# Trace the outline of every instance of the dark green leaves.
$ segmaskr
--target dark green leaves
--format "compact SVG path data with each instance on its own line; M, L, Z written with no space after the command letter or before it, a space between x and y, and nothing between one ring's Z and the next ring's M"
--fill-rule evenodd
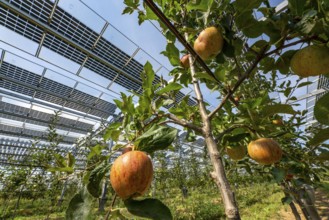
M294 200L292 198L288 196L289 197L285 197L281 199L282 204L289 204Z
M288 6L290 10L293 14L301 16L303 13L304 6L306 2L306 0L288 0Z
M236 10L236 14L235 18L236 24L242 31L247 37L254 38L259 36L263 33L264 25L263 21L258 21L254 18L253 13L253 9L259 6L262 2L262 0L254 0L248 1L242 0L238 0L234 2L234 6Z
M263 110L265 115L267 116L271 116L271 115L283 113L288 114L294 114L297 112L293 110L292 106L291 106L287 104L273 104L275 105L271 105L265 106Z
M72 198L66 211L66 219L69 220L89 220L91 217L91 212L93 199L91 195L88 193L86 189L82 189L81 191Z
M315 105L314 110L314 115L317 120L321 123L327 125L329 125L329 93L327 93L318 100Z
M105 175L109 170L110 166L106 161L102 161L104 162L102 163L93 170L91 172L89 178L89 182L87 185L88 192L94 197L97 198L99 197L101 192L101 188L100 184Z
M134 143L138 150L145 151L149 153L151 153L157 150L161 150L165 149L170 146L176 137L177 133L177 130L173 128L169 127L161 126L154 125L147 131L142 135L136 139L135 143Z
M329 128L325 128L327 129L323 129L316 133L313 138L309 141L309 144L312 146L316 146L329 139Z
M146 198L148 199L140 200L136 200L128 199L130 200L125 200L124 203L128 211L132 214L140 217L152 219L157 220L159 219L164 220L169 220L173 219L173 217L169 208L164 204L160 201L156 199Z
M280 56L275 64L277 69L279 70L281 74L288 74L290 70L290 61L292 57L296 52L295 50L290 50L284 53Z
M274 167L272 170L272 172L273 176L277 183L279 183L284 179L286 174L284 170L280 168Z

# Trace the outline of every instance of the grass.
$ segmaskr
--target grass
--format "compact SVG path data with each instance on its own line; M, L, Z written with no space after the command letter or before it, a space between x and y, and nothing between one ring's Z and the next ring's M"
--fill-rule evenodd
M275 219L279 217L278 211L282 209L284 206L281 202L281 198L285 197L280 187L274 184L262 184L254 184L252 187L240 188L236 191L237 196L237 200L239 203L240 210L242 219L250 220L265 219Z
M202 220L225 219L224 208L218 192L217 188L205 187L196 189L189 189L189 195L187 198L183 198L181 191L177 188L175 188L166 193L167 197L160 198L165 195L158 192L157 198L161 199L171 210L174 216L174 219L181 220L188 220L195 219ZM280 219L279 212L282 210L287 210L290 208L286 205L282 205L281 198L284 196L279 186L272 184L265 183L261 184L254 183L252 186L245 187L241 187L235 190L236 195L242 219L246 220L269 219ZM28 200L24 200L23 199L15 219L20 220L33 220L46 219L48 207L45 208L41 200L35 202L33 206L31 204ZM64 219L67 201L61 209L56 209L57 212L51 214L49 219L56 220ZM329 192L329 182L326 182L323 187ZM100 215L95 214L95 218L99 219ZM13 211L13 206L8 209ZM95 203L95 211L97 205ZM1 211L1 204L0 206L0 213Z

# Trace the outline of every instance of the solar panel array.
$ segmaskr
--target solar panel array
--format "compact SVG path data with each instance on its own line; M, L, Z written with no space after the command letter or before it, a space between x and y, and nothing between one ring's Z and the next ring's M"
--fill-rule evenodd
M54 115L47 113L28 108L0 101L0 115L2 118L6 118L14 120L19 121L25 122L33 124L47 127L51 121ZM62 117L58 117L57 127L58 129L70 131L78 133L82 133L84 134L91 130L92 130L93 126L94 125Z
M39 49L35 56L39 56L40 49L46 48L80 65L77 75L85 68L127 89L142 93L142 81L140 75L143 70L143 65L135 59L133 55L129 55L110 42L102 35L108 24L107 22L99 34L90 28L57 5L58 1L40 0L5 0L0 2L0 24L14 32L38 44ZM43 100L60 106L64 109L73 109L83 113L105 119L114 114L116 110L115 105L98 97L90 95L79 90L75 86L71 87L15 65L14 63L0 60L0 87L6 91L11 91L31 97L36 100ZM45 127L53 115L9 103L2 102L0 96L0 118L41 126ZM0 124L0 132L9 136L46 139L47 134L43 131L31 130L6 124ZM59 117L57 129L77 133L86 134L94 125L75 120ZM77 138L65 136L62 143L72 144ZM185 95L179 91L176 96L176 102L181 101ZM188 105L197 105L193 99L189 99ZM160 77L156 75L154 83L160 82ZM22 154L27 151L14 151Z
M3 79L0 83L0 87L30 96L57 104L62 106L71 108L76 110L94 115L102 118L106 118L115 113L116 106L115 105L102 100L90 95L74 89L70 87L49 79L43 77L39 75L23 69L7 62L3 62L1 66L0 73L0 77Z

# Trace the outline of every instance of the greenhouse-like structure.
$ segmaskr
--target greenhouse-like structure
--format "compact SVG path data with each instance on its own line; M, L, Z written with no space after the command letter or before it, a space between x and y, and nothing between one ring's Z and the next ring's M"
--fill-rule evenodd
M76 0L0 0L0 219L288 219L329 219L329 3L325 0L310 1L276 0L227 1L211 0L143 0L106 1Z

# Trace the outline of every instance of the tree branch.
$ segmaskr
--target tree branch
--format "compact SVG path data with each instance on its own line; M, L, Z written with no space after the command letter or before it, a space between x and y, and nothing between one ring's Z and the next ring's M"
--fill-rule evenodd
M204 131L198 126L193 124L180 119L174 115L172 114L166 114L165 116L173 121L169 121L175 124L180 125L186 128L189 128L197 132L201 133Z
M287 48L291 46L297 45L297 44L306 42L311 40L318 39L318 37L316 36L310 36L312 37L305 38L288 44L283 44L283 45L264 54L264 56L269 56L276 53L280 52L282 49Z
M217 135L215 139L215 140L217 144L219 140L226 134L238 128L246 128L252 132L254 133L255 131L254 129L247 125L240 124L237 124L233 125L225 130L219 134Z
M222 100L221 102L208 116L210 120L224 105L228 99L230 97L231 97L234 92L235 92L245 79L247 79L251 73L261 60L265 57L265 53L267 46L265 46L260 52L253 63L252 63L246 71L239 79L232 90L230 90Z

